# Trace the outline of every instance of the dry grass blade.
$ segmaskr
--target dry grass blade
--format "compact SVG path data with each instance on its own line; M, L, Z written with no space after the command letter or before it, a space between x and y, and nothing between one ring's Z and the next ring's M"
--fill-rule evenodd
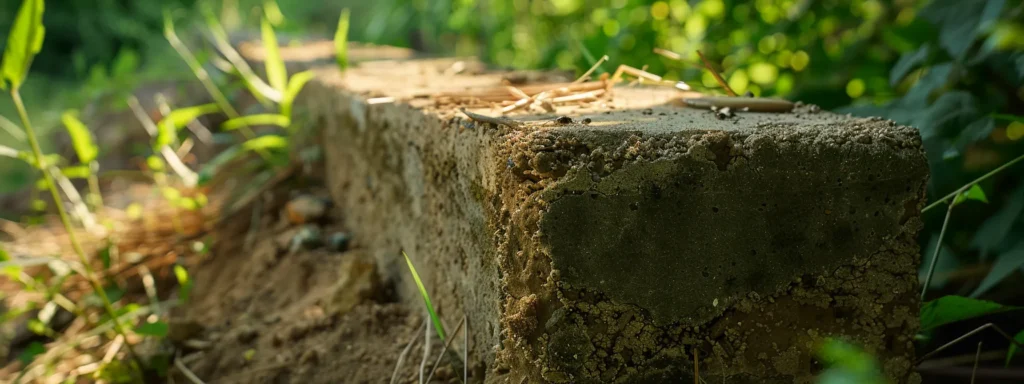
M973 368L971 376L971 380L970 383L973 384L975 383L975 379L976 375L981 352L982 342L980 342L979 341Z
M579 93L571 95L552 98L550 101L553 103L562 103L580 101L593 100L597 100L601 96L605 94L606 90L595 90L589 92Z
M198 180L198 175L190 169L172 149L168 146L163 146L160 152L169 166L183 181L188 186L194 186ZM153 137L157 136L158 129L155 123L149 116L135 97L132 96L127 99L128 106L150 136Z
M463 384L468 383L468 368L469 364L468 359L468 345L469 329L468 318L465 314L463 321L466 325L466 329L464 333L463 358L463 369L464 373L463 380Z
M989 328L992 328L1007 340L1020 348L1024 348L1024 344L1016 340L1002 329L993 323L987 323L951 341L924 355L915 362L915 366L920 364L925 360L934 355L962 341L971 336Z
M426 383L423 373L427 363L431 354L431 330L429 328L425 328L424 337L423 355L421 361L418 372L419 376L419 383L422 384ZM428 316L436 327L438 323L435 322L436 317L433 313L429 313ZM428 304L428 310L430 307Z
M659 76L646 71L646 70L624 65L620 65L611 77L610 83L613 84L620 82L624 74L627 74L636 77L640 83L644 83L646 81L657 85L670 86L685 91L691 90L690 86L684 82L680 81L676 81L666 80Z
M496 125L505 125L514 128L518 128L523 124L518 121L505 118L501 118L482 115L467 111L464 107L460 111L471 119L477 122L488 123Z
M426 383L429 383L441 360L445 355L451 343L454 339L454 337L450 337L445 343L431 370L429 375L427 376ZM451 335L457 334L461 330L465 323L466 318L464 315L464 318L455 329Z
M706 58L701 51L698 50L697 52L705 66L711 73L716 80L726 91L729 96L738 96L724 80L719 73L715 70L711 64Z
M693 348L694 358L694 384L699 384L699 372L698 355L698 351L696 347Z
M654 53L673 60L679 61L683 60L682 56L677 53L665 49L659 48L654 48L653 51Z
M187 378L194 384L206 384L185 365L180 357L180 352L179 352L174 360L174 364L177 369Z
M414 334L414 335L400 354L393 372L390 382L390 384L396 384L398 381L398 375L401 368L404 364L405 360L415 343L418 339L418 334L422 329L426 327L427 319L424 319L421 325Z
M580 83L584 81L589 78L591 74L599 68L603 62L607 61L610 58L606 55L604 55L587 71L572 83Z
M505 85L464 91L450 92L443 92L430 95L438 104L455 104L465 106L489 106L493 103L513 103L522 99L521 94L514 94ZM610 84L605 81L595 81L580 83L555 83L524 85L515 88L528 97L532 97L536 100L543 100L542 94L558 96L581 92L587 92L602 89L607 89Z

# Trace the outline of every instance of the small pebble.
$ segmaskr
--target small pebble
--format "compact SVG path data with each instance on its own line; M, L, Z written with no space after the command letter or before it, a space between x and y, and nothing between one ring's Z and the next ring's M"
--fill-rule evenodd
M714 110L715 115L717 119L723 120L725 119L733 116L733 113L730 107L724 107L723 108L719 108Z
M316 221L324 217L331 205L329 201L308 195L302 195L293 199L286 204L285 209L286 215L289 221L294 224L303 224Z
M320 228L314 225L306 225L300 229L292 239L289 249L292 253L301 249L314 249L324 244L323 243L322 234Z
M331 250L337 252L343 252L348 250L351 238L350 235L344 232L334 232L330 237L328 241L328 245Z

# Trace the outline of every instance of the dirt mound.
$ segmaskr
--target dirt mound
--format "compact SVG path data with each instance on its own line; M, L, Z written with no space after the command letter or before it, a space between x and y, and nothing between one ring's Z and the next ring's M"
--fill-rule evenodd
M181 360L194 374L208 383L351 383L388 382L395 370L396 363L408 343L423 338L423 307L410 308L393 300L393 289L381 278L375 262L360 249L358 239L346 250L345 229L335 223L341 212L329 212L318 224L298 223L293 210L279 198L263 202L265 207L258 224L248 229L245 223L236 223L215 232L210 255L193 268L194 287L188 304L178 309L172 317L170 339L186 351ZM416 382L421 352L416 347L398 372L398 382ZM454 377L451 367L443 367L433 376L443 382ZM442 348L436 338L432 349L435 353Z

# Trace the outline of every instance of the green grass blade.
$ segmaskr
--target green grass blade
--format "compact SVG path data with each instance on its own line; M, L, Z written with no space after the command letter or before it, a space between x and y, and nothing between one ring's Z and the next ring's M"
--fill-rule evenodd
M347 48L349 24L350 24L350 12L348 8L342 9L334 38L334 42L336 50L336 58L339 69L343 71L347 69L349 64L348 59L348 52Z
M264 64L269 82L272 87L280 92L284 92L287 80L287 72L282 58L280 54L278 42L275 33L271 24L265 17L261 21L261 27L262 39L265 51Z
M88 164L97 159L99 149L94 143L91 133L87 127L78 119L73 111L66 111L61 115L61 120L71 138L74 149L79 158L79 161L83 164Z
M13 89L18 89L23 84L35 55L40 51L44 39L45 31L42 21L44 10L44 0L24 0L11 28L2 60L2 69L0 69L0 89L6 89L8 82Z
M276 102L280 102L281 98L281 92L273 88L256 75L249 65L234 48L231 44L227 32L220 23L215 13L211 10L209 6L204 4L200 9L213 38L213 42L216 47L232 65L238 72L246 86L252 94L259 98L267 99Z
M269 0L264 2L263 8L265 16L268 20L273 26L279 26L285 21L285 17L282 12L277 2L272 0Z
M1010 343L1009 349L1006 356L1005 362L1005 366L1009 367L1011 361L1014 356L1018 350L1018 346L1014 343ZM1021 331L1014 336L1014 340L1020 343L1024 343L1024 331Z
M245 127L263 125L275 125L287 128L290 124L290 119L286 116L278 114L258 114L254 115L250 115L228 120L221 125L221 130L229 131Z
M159 149L174 142L178 130L184 127L189 123L201 116L220 111L218 104L212 103L195 106L180 108L172 111L158 123L158 133L154 148Z
M281 115L291 118L292 114L292 109L295 99L301 91L307 82L311 80L314 76L313 72L309 71L303 71L292 76L289 80L287 88L281 101Z
M443 342L446 338L442 324L429 297L427 291L409 257L403 250L402 253L406 261L416 283L420 293L423 298L433 324L437 333Z

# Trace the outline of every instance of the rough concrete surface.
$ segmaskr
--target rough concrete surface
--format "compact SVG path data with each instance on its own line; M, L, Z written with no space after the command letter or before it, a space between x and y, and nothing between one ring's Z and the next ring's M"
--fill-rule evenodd
M821 367L812 353L827 336L845 337L876 353L893 382L914 382L912 337L917 329L917 236L928 170L917 130L882 120L851 118L800 105L792 114L743 113L719 121L711 111L684 108L672 100L677 94L665 89L616 87L608 100L584 106L561 106L553 115L511 115L524 124L514 127L476 122L429 97L438 93L500 86L501 73L489 72L453 59L363 61L342 75L331 66L316 68L318 79L310 83L299 101L325 148L330 189L356 239L354 244L376 257L383 277L397 284L405 301L420 301L399 251L406 250L415 264L450 331L464 315L468 317L471 379L485 382L670 383L692 380L696 363L705 382L810 382ZM394 97L394 101L370 105L368 98ZM474 112L497 117L497 109L476 108ZM574 121L563 125L554 118L565 115Z

